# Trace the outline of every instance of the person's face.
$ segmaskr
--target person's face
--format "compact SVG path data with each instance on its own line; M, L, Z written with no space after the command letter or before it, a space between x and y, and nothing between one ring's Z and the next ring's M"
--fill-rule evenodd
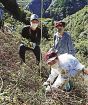
M61 25L56 27L59 33L63 32L64 31L64 27Z
M57 63L58 62L58 58L55 58L55 59L47 63L47 64L51 66Z
M37 20L32 20L31 22L31 26L34 30L35 29L38 27L39 23L39 21Z

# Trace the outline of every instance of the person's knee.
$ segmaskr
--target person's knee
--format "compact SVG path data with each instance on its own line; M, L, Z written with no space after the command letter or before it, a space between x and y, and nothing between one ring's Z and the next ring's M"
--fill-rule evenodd
M24 44L20 44L19 48L20 50L25 49L25 45Z
M40 52L40 47L39 46L35 46L34 50Z
M56 88L61 87L62 87L63 83L64 85L65 80L60 76L58 76L52 86Z
M25 45L24 44L20 44L19 49L19 55L24 55L25 51Z

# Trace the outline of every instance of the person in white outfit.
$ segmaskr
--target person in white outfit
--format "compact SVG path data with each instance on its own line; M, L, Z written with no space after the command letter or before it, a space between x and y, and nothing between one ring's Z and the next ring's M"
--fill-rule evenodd
M47 86L46 88L46 92L51 92L51 90L57 90L59 86L60 87L62 88L67 82L68 82L71 77L75 77L78 73L82 72L86 74L88 74L88 70L84 68L86 67L80 63L77 58L76 59L73 55L65 53L66 54L56 55L58 54L52 51L47 53L46 52L45 58L45 62L46 60L47 64L51 66L51 75L50 73L49 77L46 82L44 82L43 86Z

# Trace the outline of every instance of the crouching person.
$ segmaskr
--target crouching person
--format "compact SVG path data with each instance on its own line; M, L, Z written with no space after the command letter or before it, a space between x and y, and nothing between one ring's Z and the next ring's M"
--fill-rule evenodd
M72 78L76 77L76 75L82 72L82 73L87 74L88 74L88 70L86 69L85 69L84 65L81 64L75 57L70 54L64 53L66 54L56 55L58 54L52 51L50 52L49 52L45 55L45 59L47 63L47 64L51 66L51 75L50 73L49 77L46 82L45 81L43 85L46 86L46 92L50 92L54 90L58 90L56 89L61 88L64 86L66 86L68 87L68 90L66 91L70 91L72 89L69 87L69 83L68 85L66 84L70 82L69 81L71 77Z
M25 63L25 52L28 50L33 52L36 58L36 64L39 65L41 57L41 51L40 47L41 37L41 29L38 27L39 23L39 19L37 15L36 14L32 14L30 18L30 25L28 25L22 29L21 36L22 34L22 40L23 38L21 45L20 43L19 51L19 55L21 59L21 64Z

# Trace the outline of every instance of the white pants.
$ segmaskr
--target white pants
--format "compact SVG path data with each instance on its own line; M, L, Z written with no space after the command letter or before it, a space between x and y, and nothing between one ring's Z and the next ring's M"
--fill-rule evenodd
M49 81L51 84L52 89L53 88L57 89L56 88L60 87L65 83L66 79L63 78L61 74L61 70L58 66L57 64L52 67L51 68L51 74L50 74L48 79L46 80ZM50 87L48 85L46 89L47 90L49 90Z

